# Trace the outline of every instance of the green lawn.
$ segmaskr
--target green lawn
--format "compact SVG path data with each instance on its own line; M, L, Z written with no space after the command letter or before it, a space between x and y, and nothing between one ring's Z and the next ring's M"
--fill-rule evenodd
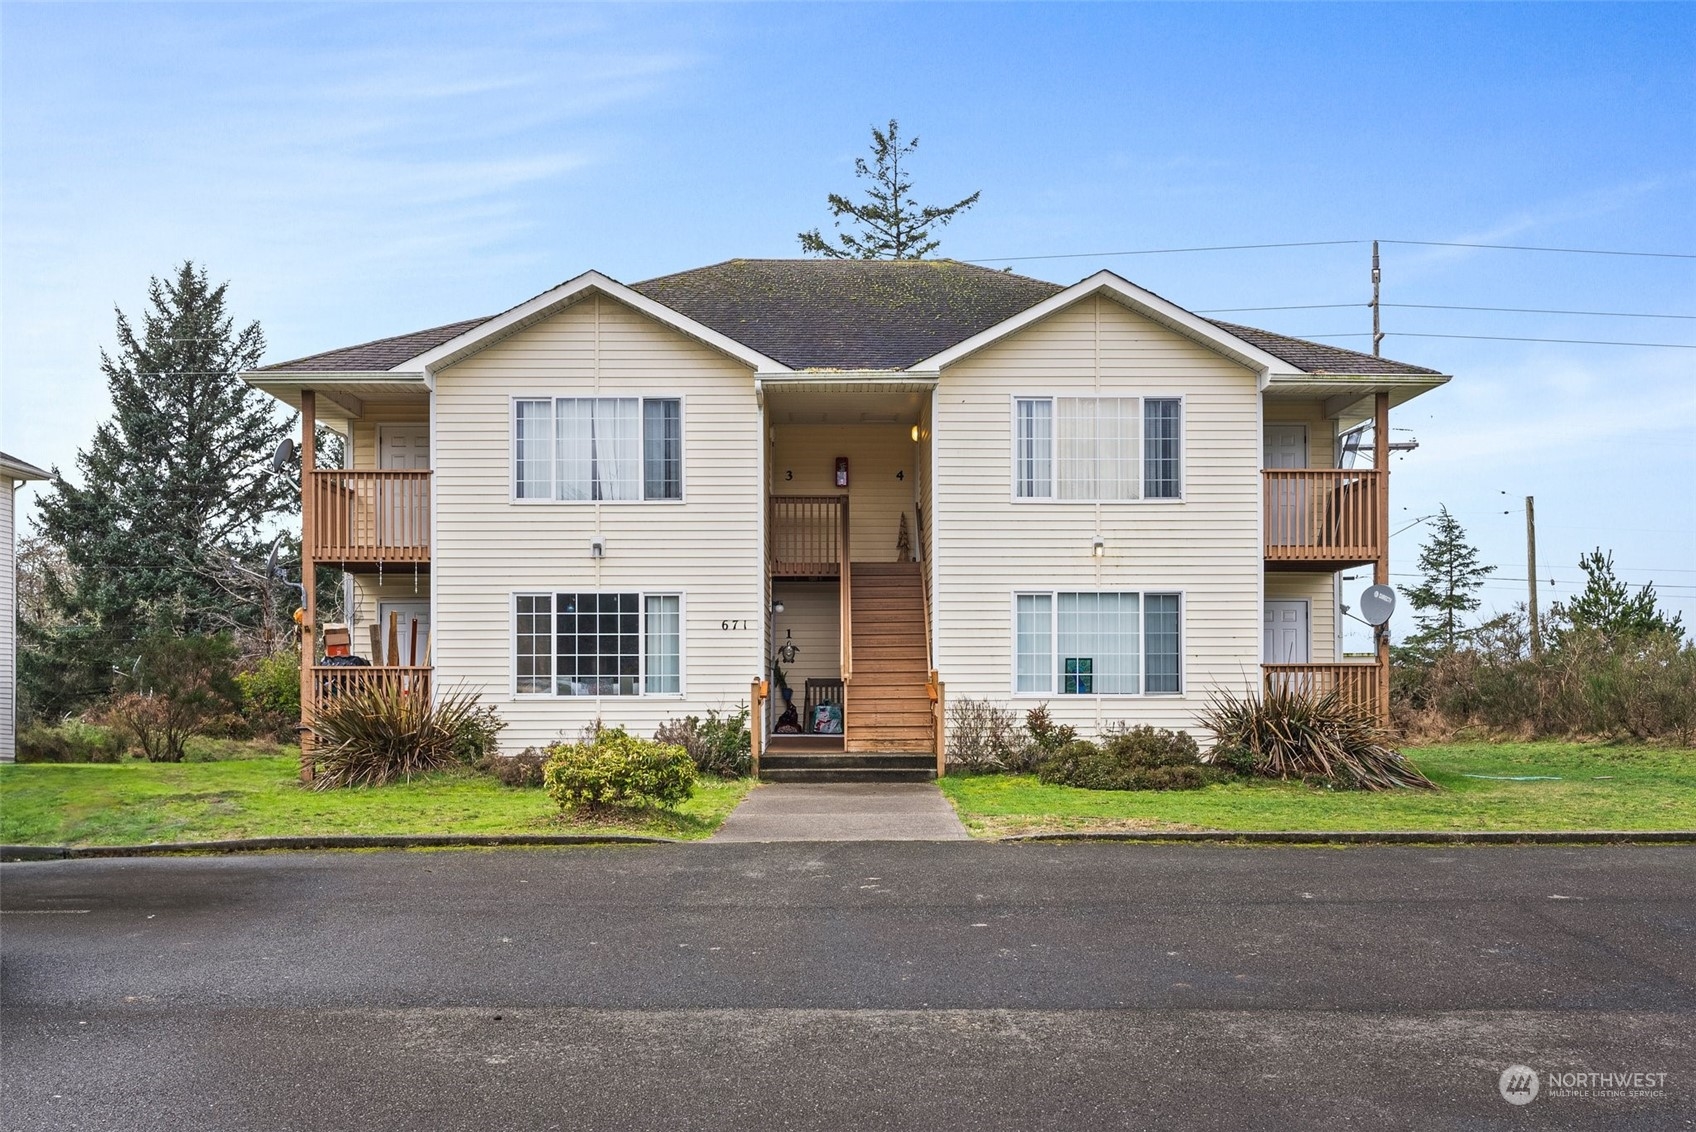
M753 783L704 778L694 797L673 815L650 810L615 819L567 822L542 790L505 787L488 777L467 772L438 774L386 787L316 791L299 786L297 757L291 756L161 765L130 761L115 765L41 764L0 766L0 843L101 845L315 834L498 834L611 832L695 839L710 835Z
M1290 783L1254 781L1176 792L1115 792L1042 785L1033 776L949 775L941 786L974 836L991 836L1048 831L1099 830L1360 830L1365 831L1696 830L1696 751L1632 746L1536 743L1532 744L1460 744L1407 749L1406 753L1442 790L1372 793L1331 791ZM1471 778L1464 775L1553 776L1560 781L1507 781Z

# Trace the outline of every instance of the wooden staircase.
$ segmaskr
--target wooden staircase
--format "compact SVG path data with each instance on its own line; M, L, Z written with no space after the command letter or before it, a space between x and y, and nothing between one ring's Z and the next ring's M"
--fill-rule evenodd
M934 716L927 688L928 661L922 580L918 563L855 563L851 570L850 614L853 648L853 671L846 690L847 754L914 755L934 752Z

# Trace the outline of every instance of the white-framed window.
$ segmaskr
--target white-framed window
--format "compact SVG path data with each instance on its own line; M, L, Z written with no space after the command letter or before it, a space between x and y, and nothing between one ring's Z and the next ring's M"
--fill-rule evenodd
M515 593L514 598L515 693L528 695L599 696L676 695L682 692L682 644L681 595L673 593L591 592Z
M1181 597L1178 593L1039 591L1014 594L1014 691L1018 693L1076 695L1176 694L1182 692L1182 656Z
M681 500L683 487L682 458L682 401L675 398L596 397L515 398L513 400L513 491L520 500L600 501Z
M1174 398L1100 397L1019 397L1014 399L1014 495L1016 499L1094 502L1182 498L1182 401Z

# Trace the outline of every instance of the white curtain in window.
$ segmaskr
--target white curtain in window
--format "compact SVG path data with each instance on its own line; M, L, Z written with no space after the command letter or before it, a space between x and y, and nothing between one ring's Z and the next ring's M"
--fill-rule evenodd
M521 400L516 403L515 438L515 483L517 497L523 499L546 499L552 497L553 453L553 402L549 400Z
M642 498L640 399L631 398L562 398L557 401L556 460L559 499L566 500L634 500Z
M651 595L645 598L645 693L650 694L675 694L681 691L680 668L681 636L680 597L676 595Z
M1052 596L1047 594L1021 594L1016 597L1016 690L1020 692L1052 692Z
M1138 398L1056 398L1054 403L1057 459L1057 498L1075 500L1129 501L1139 497L1141 454L1141 427Z
M1016 497L1021 498L1052 498L1053 422L1052 402L1046 398L1017 401L1016 422L1015 467Z
M1141 646L1139 594L1132 593L1062 593L1057 596L1056 621L1057 659L1056 690L1062 694L1134 694L1140 691Z

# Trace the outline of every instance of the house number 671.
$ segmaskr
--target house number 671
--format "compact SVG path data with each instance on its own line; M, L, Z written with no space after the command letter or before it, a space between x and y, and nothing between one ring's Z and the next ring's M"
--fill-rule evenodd
M721 621L721 629L725 631L740 630L746 630L750 628L751 623L751 619L730 619Z

